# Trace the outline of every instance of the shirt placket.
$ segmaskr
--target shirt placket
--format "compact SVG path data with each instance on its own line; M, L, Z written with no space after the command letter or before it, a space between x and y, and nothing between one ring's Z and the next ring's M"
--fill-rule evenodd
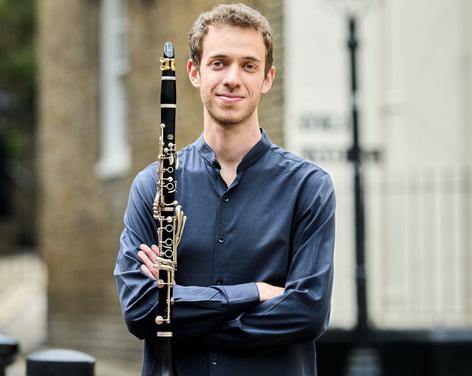
M229 189L220 174L220 168L214 168L214 176L217 182L220 201L217 216L217 224L215 233L214 248L214 284L219 285L230 284L226 276L222 260L225 252L228 252L228 248L231 241L228 232L228 227L231 220L232 204L233 202L232 197L240 178L239 173ZM225 361L221 353L215 353L209 353L209 376L222 376L226 374L225 368Z

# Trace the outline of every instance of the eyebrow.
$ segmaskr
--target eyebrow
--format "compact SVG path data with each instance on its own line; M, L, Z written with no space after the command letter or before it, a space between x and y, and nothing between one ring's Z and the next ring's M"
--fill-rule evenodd
M220 54L215 54L217 55L213 55L208 58L209 60L213 59L226 58L230 57L228 55ZM241 59L246 60L257 62L261 62L261 60L255 57L251 56L246 56Z

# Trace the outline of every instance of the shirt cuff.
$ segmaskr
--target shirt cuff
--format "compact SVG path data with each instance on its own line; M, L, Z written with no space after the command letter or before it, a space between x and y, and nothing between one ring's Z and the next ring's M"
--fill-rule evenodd
M252 283L248 283L233 285L221 285L216 287L223 290L227 298L229 303L255 303L260 301L259 291L255 282L250 282Z
M203 303L205 305L224 305L228 307L237 307L243 305L259 303L260 300L258 288L255 282L247 283L232 285L218 285L207 287L174 285L173 290L174 301L178 304L183 304L198 305Z

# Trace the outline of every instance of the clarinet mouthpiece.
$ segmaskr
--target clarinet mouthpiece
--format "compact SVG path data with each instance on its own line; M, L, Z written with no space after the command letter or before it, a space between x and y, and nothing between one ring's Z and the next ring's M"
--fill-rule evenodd
M173 58L174 56L174 51L173 44L170 42L165 42L164 47L164 57L169 58Z

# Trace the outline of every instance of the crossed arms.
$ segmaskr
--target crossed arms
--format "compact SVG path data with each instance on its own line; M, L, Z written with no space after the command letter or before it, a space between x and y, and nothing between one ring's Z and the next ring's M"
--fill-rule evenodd
M291 261L284 287L271 286L262 280L234 285L196 286L174 285L173 326L174 336L182 338L197 337L211 347L221 349L299 343L315 339L326 329L328 323L333 272L334 224L335 199L331 181L325 174L320 181L306 196L303 212L299 216L294 227ZM157 313L157 287L151 266L152 259L159 250L153 244L154 229L145 181L137 178L133 184L125 217L125 228L122 234L120 251L115 270L115 275L124 319L130 331L140 339L154 337L156 329L154 320Z

